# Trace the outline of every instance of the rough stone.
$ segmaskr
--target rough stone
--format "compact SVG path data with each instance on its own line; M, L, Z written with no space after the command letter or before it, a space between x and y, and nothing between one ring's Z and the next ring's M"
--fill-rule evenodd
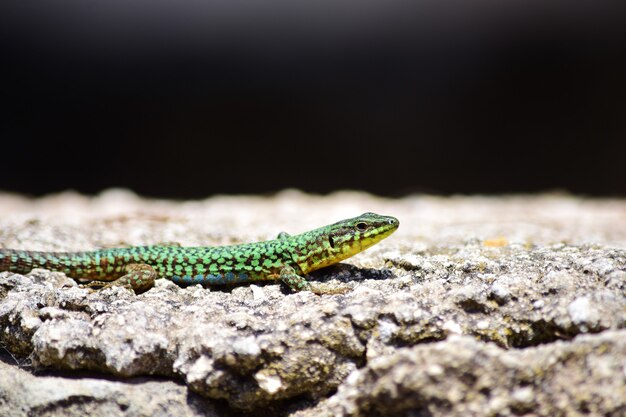
M389 200L346 191L319 198L290 190L271 197L216 197L191 203L146 200L117 189L92 198L69 193L36 199L0 194L0 246L36 250L82 250L102 247L178 242L184 245L220 245L274 238L279 231L296 233L368 211L397 216L402 224L397 233L366 252L336 266L314 273L310 279L349 286L353 290L341 295L317 296L307 292L293 293L277 283L226 288L179 287L163 279L152 290L139 295L118 287L92 292L61 274L38 269L24 275L0 272L0 368L0 415L152 415L167 410L183 415L229 415L240 412L262 415L319 415L618 415L625 410L626 270L626 201L586 199L557 195L517 197L410 197Z
M624 371L626 352L626 330L606 332L600 335L580 335L570 342L558 342L534 348L507 351L490 344L481 343L467 336L453 336L442 342L397 349L394 353L377 358L350 376L334 396L318 409L325 416L344 416L423 415L433 416L512 415L528 414L542 416L568 415L621 415L626 409L626 387ZM310 415L304 412L295 415Z
M33 416L64 417L104 416L113 417L121 416L130 417L150 416L159 417L177 416L188 417L204 416L215 417L225 415L212 401L190 392L186 387L173 381L159 380L152 380L148 378L135 378L127 380L115 380L94 376L83 376L79 378L39 375L34 375L18 367L10 365L0 360L0 415L7 417Z

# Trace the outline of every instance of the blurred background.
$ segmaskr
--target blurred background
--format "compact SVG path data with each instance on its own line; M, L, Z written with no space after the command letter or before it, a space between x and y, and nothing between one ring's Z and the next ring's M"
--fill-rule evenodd
M2 89L0 190L38 195L69 189L92 194L109 187L126 187L149 197L194 198L220 193L267 193L289 187L320 193L349 188L392 196L410 193L519 193L558 190L594 196L626 196L626 2L359 0L250 1L234 0L132 0L4 2L0 6L0 38Z

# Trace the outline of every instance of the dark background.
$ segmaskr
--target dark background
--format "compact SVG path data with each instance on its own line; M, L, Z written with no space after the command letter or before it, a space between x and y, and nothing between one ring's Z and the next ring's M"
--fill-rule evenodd
M555 189L590 195L626 196L626 11L621 2L469 1L255 1L145 0L3 2L0 8L0 41L3 106L0 129L0 189L36 195L70 189L92 194L111 186L125 186L145 195L180 198L202 197L216 193L265 193L291 187L322 193L351 187L390 196L414 192L447 193L535 192Z

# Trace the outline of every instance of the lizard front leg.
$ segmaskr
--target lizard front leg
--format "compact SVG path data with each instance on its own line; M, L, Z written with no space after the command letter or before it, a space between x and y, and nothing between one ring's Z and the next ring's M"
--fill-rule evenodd
M281 269L280 276L280 280L290 288L295 291L310 291L317 295L328 294L341 294L350 290L350 288L345 286L335 287L319 283L313 284L309 282L303 277L297 274L293 268L289 266L286 266Z

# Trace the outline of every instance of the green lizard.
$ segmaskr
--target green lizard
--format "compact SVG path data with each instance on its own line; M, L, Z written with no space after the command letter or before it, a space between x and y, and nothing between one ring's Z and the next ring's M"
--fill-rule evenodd
M199 284L213 285L246 283L279 279L294 291L309 290L318 294L344 292L318 285L312 285L303 276L313 271L337 263L370 247L391 234L399 227L397 218L369 213L297 235L279 234L275 240L254 243L213 247L185 247L169 245L146 246L104 249L84 252L46 252L0 249L0 270L26 274L34 267L63 272L68 276L88 283L90 287L124 286L140 293L151 288L156 278L161 277L169 279L180 285Z

